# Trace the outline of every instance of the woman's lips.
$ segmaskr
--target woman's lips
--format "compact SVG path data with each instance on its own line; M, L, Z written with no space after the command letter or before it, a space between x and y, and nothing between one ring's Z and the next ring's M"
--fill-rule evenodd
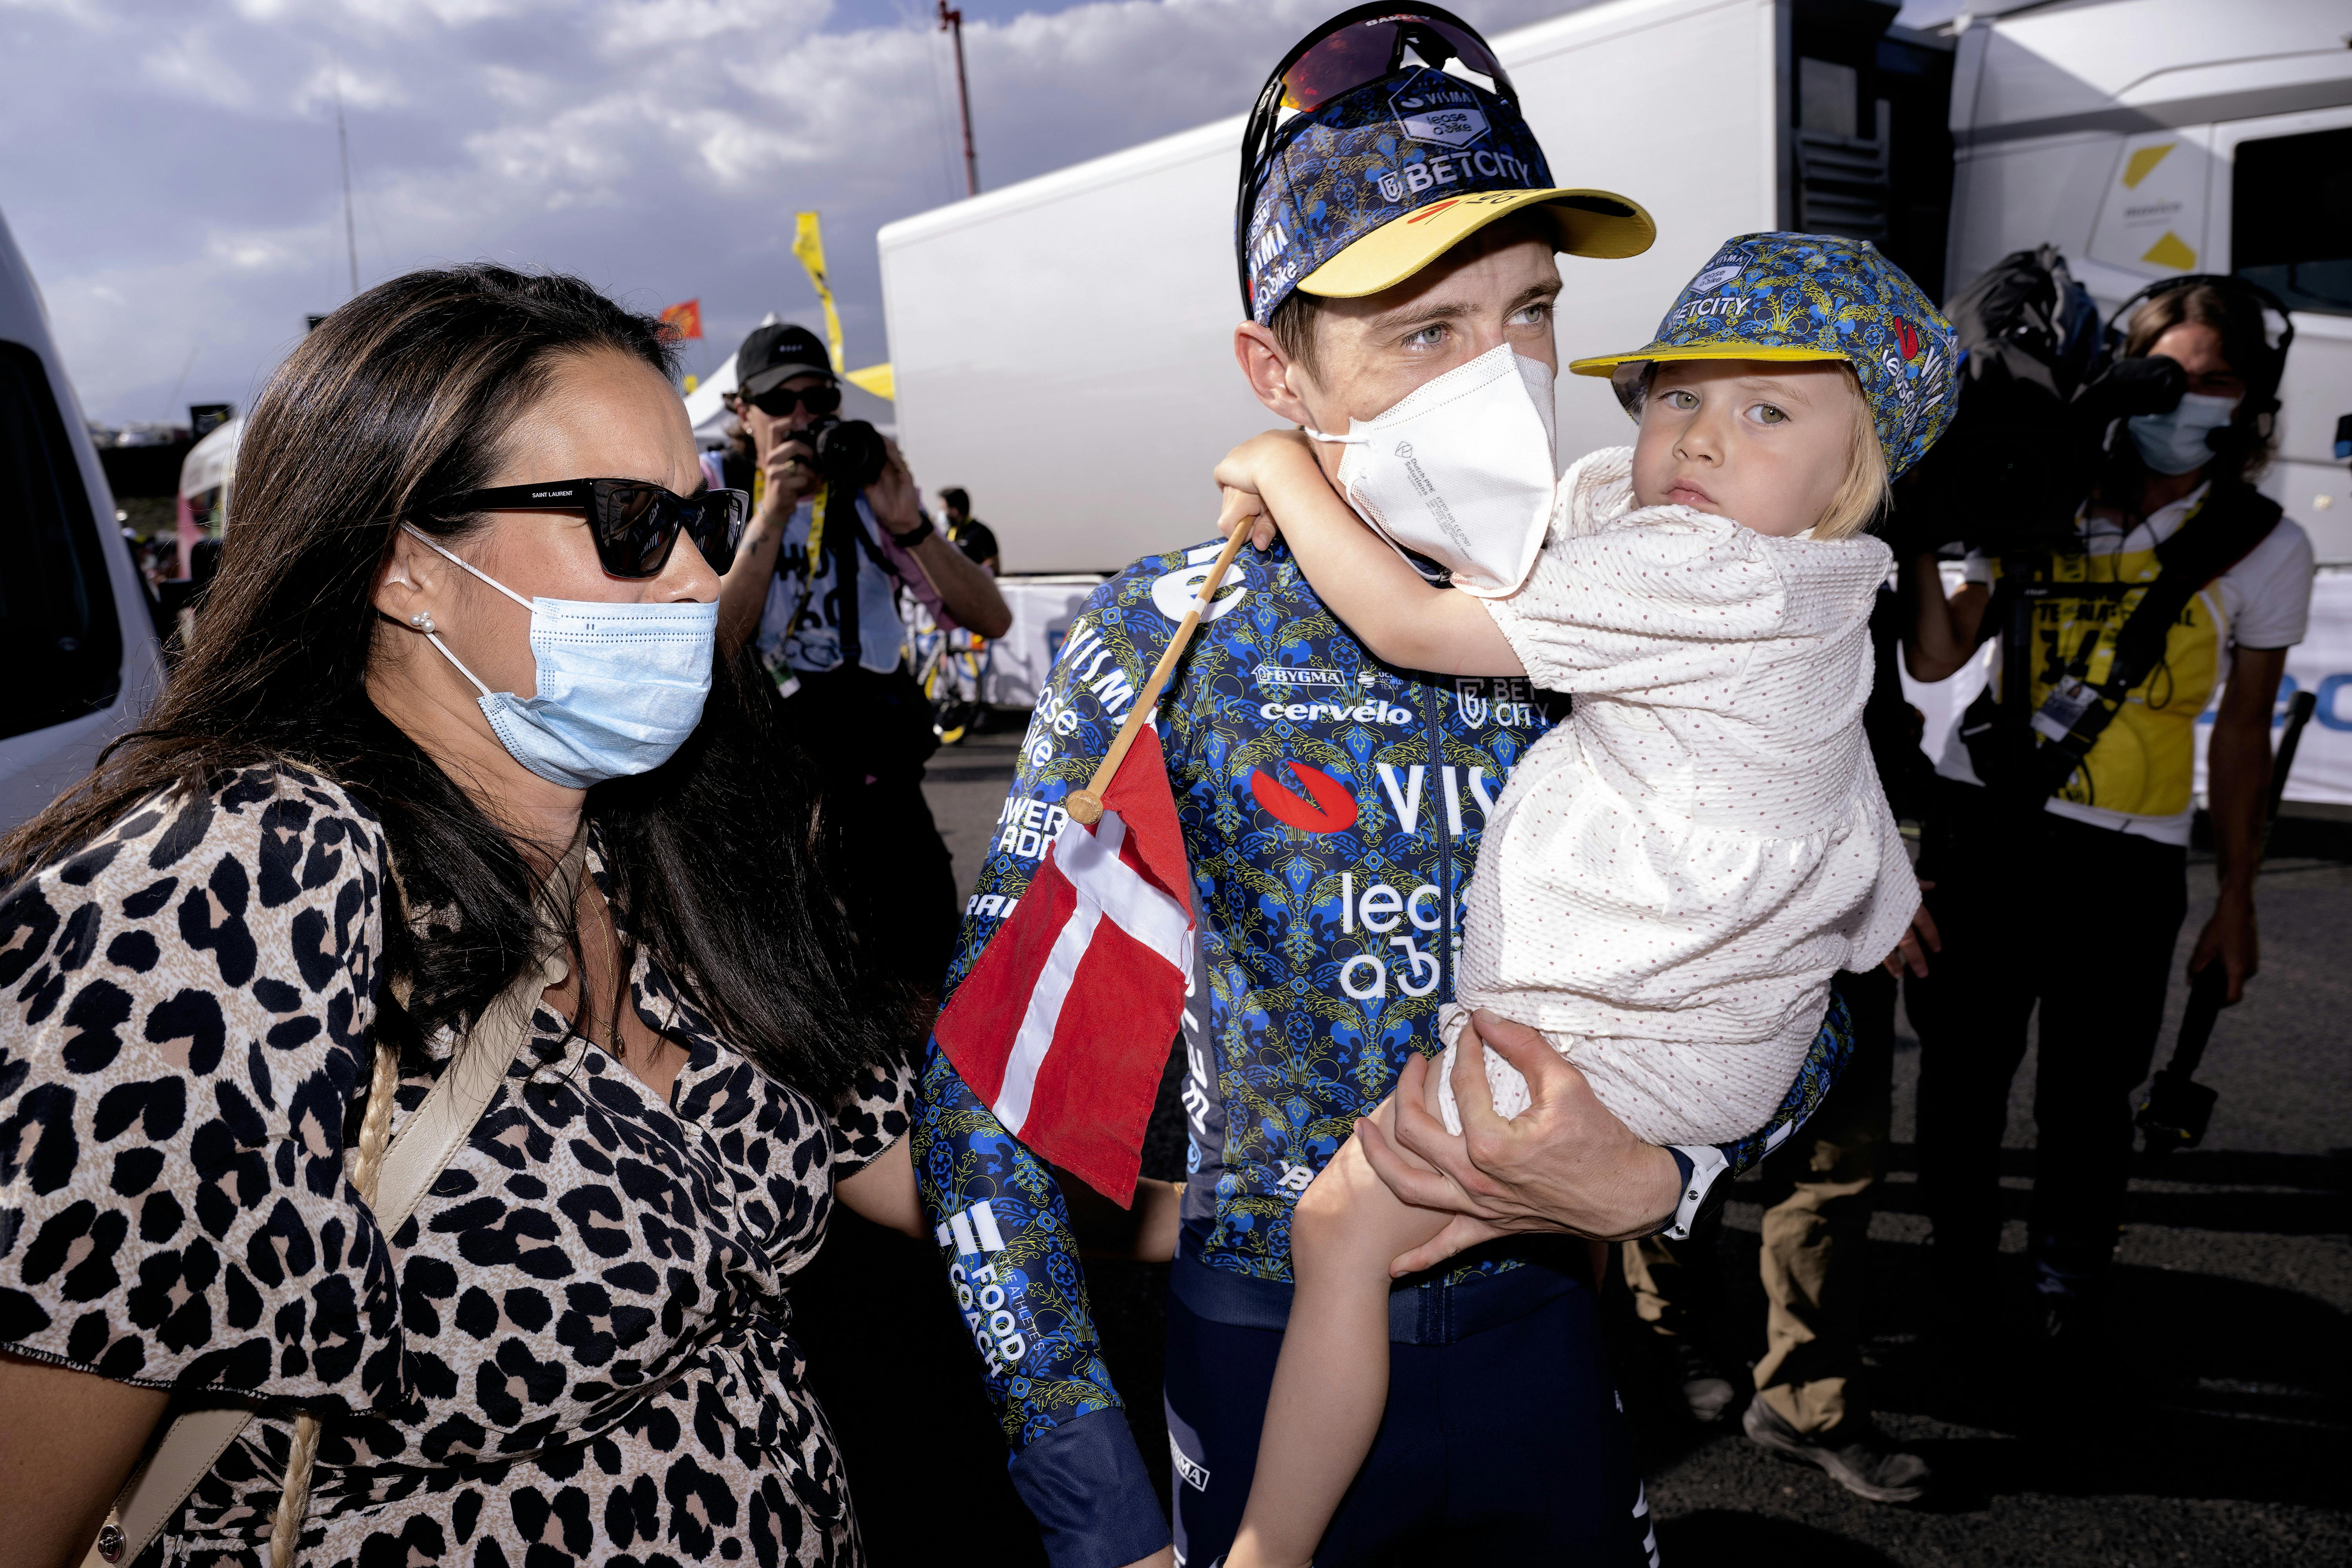
M1667 503L1697 508L1706 508L1714 505L1714 499L1699 486L1687 480L1675 482L1666 493Z

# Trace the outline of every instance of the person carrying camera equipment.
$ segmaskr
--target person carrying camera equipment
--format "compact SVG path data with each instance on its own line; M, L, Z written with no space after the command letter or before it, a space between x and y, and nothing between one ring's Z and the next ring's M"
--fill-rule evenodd
M952 863L919 789L925 763L937 745L929 704L902 663L897 588L903 584L922 595L943 622L1001 637L1012 617L992 577L933 527L902 455L868 423L838 418L842 392L822 341L799 325L767 324L752 331L737 353L739 385L727 403L751 438L757 458L754 511L721 586L719 639L729 650L751 638L784 703L795 742L815 761L840 841L857 857L865 908L856 910L860 925L909 983L934 992L948 963L959 919Z
M1000 549L996 536L990 526L971 516L969 492L959 487L950 487L940 491L945 531L964 553L994 577L1000 571Z
M2072 1352L2095 1345L2101 1298L2118 1235L2133 1132L2129 1092L2146 1076L2162 1019L2173 949L2186 907L2195 725L2220 689L2207 760L2221 896L2188 967L2224 964L2232 1003L2259 963L2252 882L2271 760L2269 732L2286 649L2305 636L2314 570L2308 536L2251 485L2266 461L2292 324L2277 299L2238 278L2194 274L2152 285L2118 310L2105 340L2122 357L2074 389L2098 351L2084 341L2088 302L2049 250L2013 255L1957 301L1951 312L1974 356L1958 426L1979 427L1898 500L1896 521L1914 539L1901 584L1914 614L1905 655L1915 679L1947 679L1988 638L1998 647L1992 679L1942 757L1919 868L1944 943L1932 973L1908 983L1908 1011L1922 1044L1918 1138L1940 1303L1958 1330L1989 1308L2000 1230L1998 1161L2009 1091L2036 1003L2042 1010L2030 1246L2044 1343ZM1928 544L1957 535L1970 542L1964 588L1948 601Z

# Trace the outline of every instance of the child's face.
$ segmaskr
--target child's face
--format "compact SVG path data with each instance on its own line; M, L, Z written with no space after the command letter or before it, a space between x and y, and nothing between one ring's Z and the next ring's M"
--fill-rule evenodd
M1733 520L1758 532L1780 538L1799 534L1821 521L1845 481L1861 401L1850 374L1840 362L1689 361L1659 363L1641 418L1631 474L1637 507L1677 504Z

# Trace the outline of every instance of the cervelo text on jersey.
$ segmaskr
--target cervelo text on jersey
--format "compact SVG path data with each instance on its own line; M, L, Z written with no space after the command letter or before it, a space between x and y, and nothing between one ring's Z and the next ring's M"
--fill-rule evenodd
M1243 551L1154 714L1185 841L1201 935L1181 1026L1188 1069L1181 1095L1189 1132L1184 1250L1213 1268L1269 1282L1289 1279L1289 1216L1299 1194L1392 1084L1412 1052L1436 1052L1435 1012L1451 993L1463 904L1479 836L1511 770L1567 706L1520 679L1427 677L1380 665L1335 621L1279 543L1266 553ZM912 1152L919 1186L955 1286L972 1284L976 1311L993 1285L1026 1351L1006 1372L1007 1336L996 1335L982 1355L1008 1437L1023 1446L1118 1403L1099 1358L1065 1207L1050 1175L965 1087L933 1044L919 1090ZM1139 563L1095 591L1076 619L1036 707L997 833L967 905L950 993L1027 888L1072 791L1083 787L1217 552L1213 543ZM1723 1151L1730 1175L1761 1157L1769 1133L1809 1114L1841 1060L1819 1048L1772 1127ZM987 1203L1003 1248L970 1253L952 1221ZM1449 1280L1516 1268L1506 1256L1463 1266Z

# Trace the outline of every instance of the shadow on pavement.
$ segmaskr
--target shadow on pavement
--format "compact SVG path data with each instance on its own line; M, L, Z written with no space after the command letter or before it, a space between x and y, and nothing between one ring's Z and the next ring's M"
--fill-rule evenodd
M2156 1159L2137 1156L2123 1216L2126 1225L2290 1236L2333 1235L2352 1229L2352 1150L2323 1155L2196 1149ZM1880 1214L1926 1214L1918 1184L1895 1181L1880 1187L1874 1205ZM2000 1174L2031 1182L2036 1171L2035 1150L2008 1147L2000 1152ZM1906 1142L1884 1145L1881 1167L1888 1173L1917 1172L1917 1148ZM2024 1219L2028 1214L2032 1194L2022 1188L2003 1186L2000 1198L2003 1219Z
M1660 1558L1665 1563L1738 1563L1743 1568L1896 1568L1895 1560L1870 1548L1804 1524L1764 1515L1725 1510L1704 1510L1662 1522L1657 1529Z
M1926 1314L1934 1301L1925 1246L1871 1242L1867 1360L1869 1394L1889 1426L1936 1468L1937 1491L1914 1512L1972 1512L2029 1494L2065 1498L2157 1498L2343 1508L2345 1464L2352 1450L2352 1346L2341 1311L2302 1291L2189 1270L2125 1266L2116 1269L2108 1331L2097 1353L2055 1363L2043 1358L2025 1318L2031 1292L2021 1258L2004 1255L2000 1289L2010 1316L1987 1327L1976 1358L1962 1362L1927 1332ZM1704 1428L1685 1416L1674 1382L1617 1284L1611 1342L1644 1474L1664 1474L1727 1436L1740 1445L1735 1416ZM1764 1352L1757 1235L1727 1226L1720 1244L1727 1297L1721 1352L1734 1376ZM1783 1465L1801 1496L1827 1489L1825 1478ZM2230 1155L2242 1169L2263 1171L2267 1156Z

